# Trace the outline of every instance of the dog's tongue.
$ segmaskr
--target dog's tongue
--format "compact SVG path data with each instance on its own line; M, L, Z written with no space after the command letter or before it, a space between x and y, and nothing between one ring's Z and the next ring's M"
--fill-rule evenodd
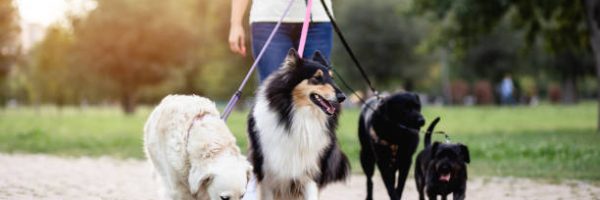
M321 98L317 98L322 107L325 107L325 112L327 112L327 114L331 115L335 114L336 108L331 104L325 100Z
M451 176L450 172L449 174L441 175L439 178L440 181L449 182L451 177Z
M330 114L334 114L335 112L335 107L331 106L327 106L327 112Z

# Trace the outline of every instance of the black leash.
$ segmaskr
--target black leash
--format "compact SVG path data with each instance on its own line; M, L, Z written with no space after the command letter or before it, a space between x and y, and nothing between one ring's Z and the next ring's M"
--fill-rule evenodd
M356 57L354 53L347 42L340 29L335 21L332 16L324 1L325 0L320 0L323 7L329 19L333 26L336 33L340 39L344 47L360 72L362 77L366 82L371 91L377 96L379 97L377 90L374 88L370 80L366 74L362 66Z
M374 88L370 80L366 74L363 67L358 60L355 55L342 33L341 30L333 18L329 9L324 1L325 0L320 0L323 7L335 31L343 45L345 49L348 53L355 65L358 69L360 71L361 75L367 84L369 88L375 95L379 101L383 100L379 95L378 91ZM343 85L355 95L359 100L362 104L375 113L378 111L366 103L365 99L362 98L362 96L358 95L353 88L349 86L349 85L336 70L332 67L335 74ZM417 129L407 127L398 123L394 125L400 128L417 134L422 133L429 134L427 131L421 131ZM442 131L435 131L430 134L443 134L447 143L450 142L450 137L446 132ZM392 122L386 117L385 120Z
M342 84L345 88L353 93L353 95L357 97L362 104L363 105L374 113L377 113L377 110L370 105L366 103L366 100L356 93L354 89L350 86L349 85L337 71L333 66L332 68L334 73L338 78ZM397 127L406 131L418 134L421 133L428 134L428 132L408 127L404 125L397 123L391 123L393 124ZM440 134L445 136L445 138L446 142L450 142L450 138L448 134L446 132L442 131L433 131L435 132L431 132L431 134ZM394 122L386 116L385 115L384 120L391 122ZM377 100L381 101L384 99L380 98Z
M444 135L445 139L445 143L451 143L451 141L449 135L450 134L448 134L444 131L433 131L435 132L431 132L431 134L439 134Z

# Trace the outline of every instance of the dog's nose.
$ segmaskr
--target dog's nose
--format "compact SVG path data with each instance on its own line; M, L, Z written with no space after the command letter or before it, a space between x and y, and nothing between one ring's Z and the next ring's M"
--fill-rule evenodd
M425 119L423 118L419 118L417 122L419 125L419 126L423 126L425 123Z
M221 200L228 200L231 198L228 196L220 196Z
M342 103L346 98L346 97L343 93L340 93L336 94L337 101L338 103Z

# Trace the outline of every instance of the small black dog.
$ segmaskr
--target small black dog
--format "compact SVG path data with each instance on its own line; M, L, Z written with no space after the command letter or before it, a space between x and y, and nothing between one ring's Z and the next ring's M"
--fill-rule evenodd
M360 160L367 179L367 200L372 199L373 186L372 177L374 173L374 167L376 162L389 196L393 200L397 200L401 198L403 191L405 182L411 165L412 157L416 150L419 140L419 129L424 125L425 121L421 113L421 104L418 95L411 93L398 93L380 100L375 97L368 100L362 108L359 123L359 137L361 144ZM398 176L396 180L396 172L398 172ZM397 186L393 185L397 182Z
M453 200L463 200L465 196L467 176L467 165L470 161L470 155L467 146L459 144L434 142L431 146L431 135L439 120L439 116L431 124L428 128L424 141L425 146L423 151L419 153L416 160L415 173L416 184L420 200L425 200L424 194L426 190L429 200L435 200L437 195L441 195L443 200L445 200L448 194L453 193Z

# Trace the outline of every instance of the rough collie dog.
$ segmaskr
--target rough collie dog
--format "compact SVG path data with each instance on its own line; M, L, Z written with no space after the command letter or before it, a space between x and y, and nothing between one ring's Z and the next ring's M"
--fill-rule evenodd
M250 144L249 158L253 164L256 177L259 184L261 200L284 199L318 199L319 189L331 182L344 180L347 176L349 168L347 157L342 153L337 142L335 131L340 110L340 104L346 97L333 82L329 67L326 61L319 52L315 53L311 59L301 59L295 50L291 48L281 68L269 76L258 90L256 96L256 102L249 116L248 123L248 129Z
M162 185L161 192L164 199L183 200L195 199L200 200L236 200L241 199L245 192L245 188L251 173L251 165L241 154L234 137L224 122L219 117L219 113L212 101L198 96L170 95L163 99L150 115L144 127L144 144L146 155L154 167Z

